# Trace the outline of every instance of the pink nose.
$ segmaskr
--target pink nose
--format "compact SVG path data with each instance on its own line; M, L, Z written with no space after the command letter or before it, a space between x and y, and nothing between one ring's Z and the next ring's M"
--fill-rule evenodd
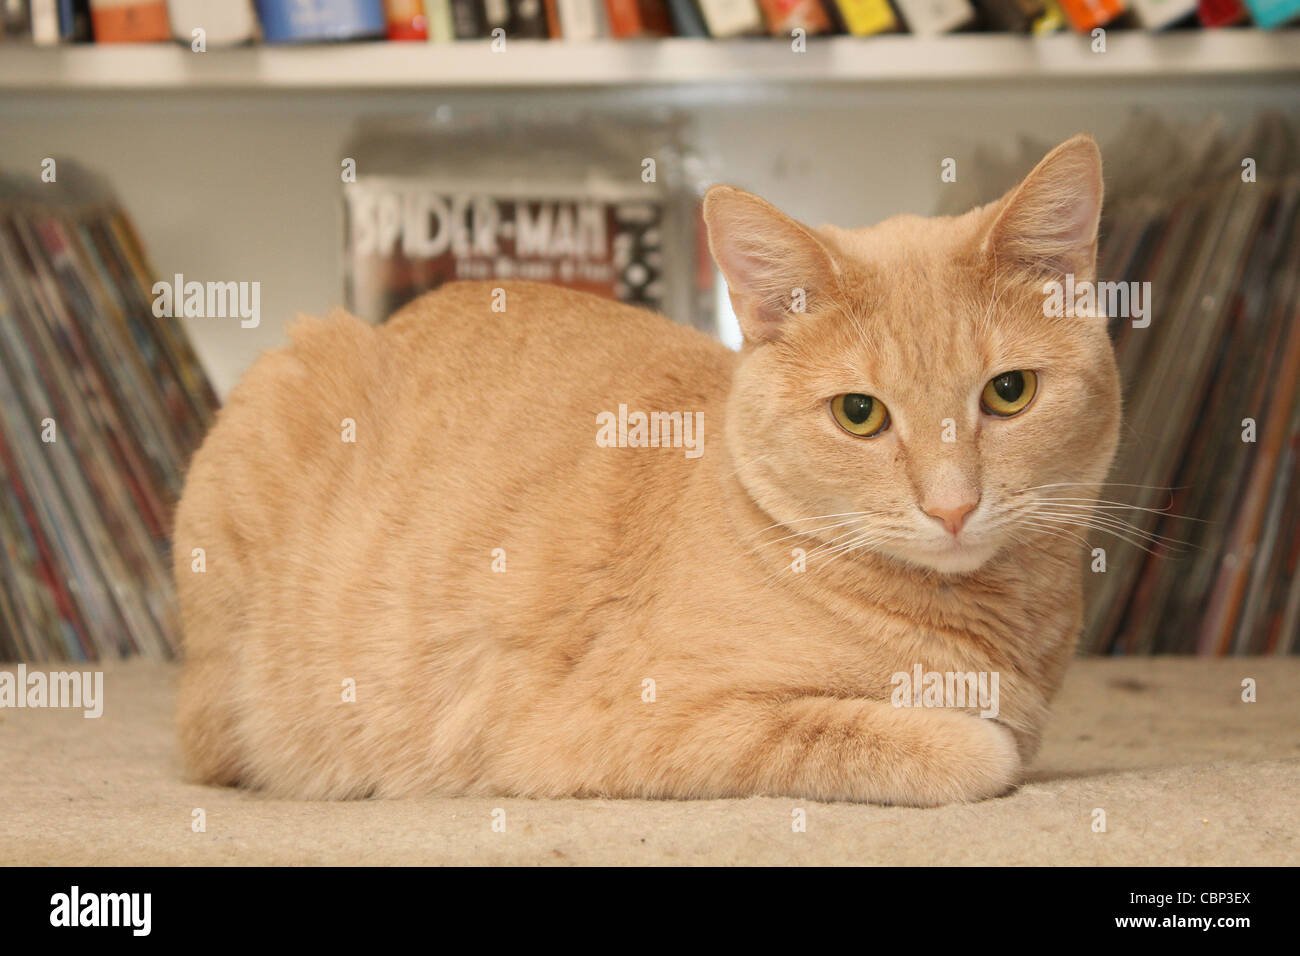
M941 521L949 532L955 536L959 533L968 514L978 506L978 498L974 501L961 502L953 504L945 502L924 507L925 513Z

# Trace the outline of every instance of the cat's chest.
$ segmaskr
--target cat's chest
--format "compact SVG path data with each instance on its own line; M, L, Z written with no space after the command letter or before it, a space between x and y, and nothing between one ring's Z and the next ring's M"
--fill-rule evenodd
M1046 702L1054 692L1078 630L1077 607L1067 587L1049 603L1007 594L995 603L973 596L902 608L885 604L863 607L857 621L838 623L825 664L831 674L852 675L853 692L875 699L890 699L904 706L978 707L981 711L990 709L1010 724L1037 724Z

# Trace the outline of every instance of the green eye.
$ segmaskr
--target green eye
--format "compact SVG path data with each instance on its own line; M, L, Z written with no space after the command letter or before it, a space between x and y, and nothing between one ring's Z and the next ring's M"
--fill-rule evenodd
M1017 370L997 375L985 385L981 397L981 404L986 412L1002 417L1009 417L1018 413L1028 406L1036 393L1037 383L1035 372L1025 370Z
M857 437L871 437L885 430L889 423L888 411L884 403L872 396L858 393L850 393L834 397L830 404L833 417L844 430Z

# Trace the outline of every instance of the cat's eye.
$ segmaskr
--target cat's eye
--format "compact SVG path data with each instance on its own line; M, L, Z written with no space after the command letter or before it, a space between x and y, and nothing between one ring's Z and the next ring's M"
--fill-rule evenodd
M855 393L850 393L837 396L831 400L830 405L833 417L844 430L857 437L871 437L885 430L889 423L888 410L884 403L870 395Z
M988 413L1002 417L1009 417L1017 414L1027 407L1033 399L1037 389L1037 379L1034 372L1026 370L1017 370L1003 373L991 379L985 386L981 395L981 403L984 410Z

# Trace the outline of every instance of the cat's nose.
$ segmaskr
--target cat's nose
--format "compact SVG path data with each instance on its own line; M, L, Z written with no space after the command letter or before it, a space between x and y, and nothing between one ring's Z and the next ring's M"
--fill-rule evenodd
M976 508L980 499L977 497L972 500L940 501L923 505L925 513L941 521L949 532L955 536L959 533L967 516Z

